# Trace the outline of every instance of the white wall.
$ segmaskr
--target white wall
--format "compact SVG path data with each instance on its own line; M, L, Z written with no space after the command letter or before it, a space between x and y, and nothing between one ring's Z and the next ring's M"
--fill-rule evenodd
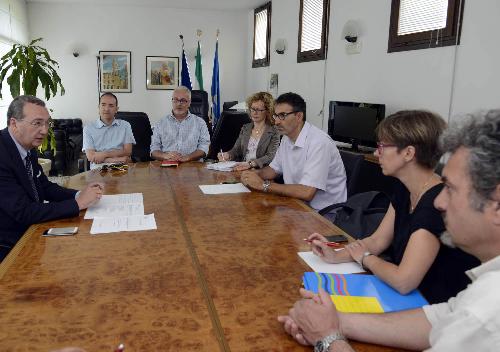
M120 110L129 111L145 111L153 123L170 112L172 91L160 90L146 90L145 56L181 56L180 32L184 35L186 52L191 55L190 62L191 77L194 83L196 40L196 30L200 28L203 32L201 43L202 49L204 88L209 92L211 83L216 29L220 27L219 48L221 103L227 100L239 100L245 96L246 71L244 63L247 56L247 12L187 10L148 6L116 6L88 4L28 3L28 14L31 37L44 37L43 45L60 65L59 73L66 89L66 95L53 98L49 101L49 106L55 110L54 118L81 118L86 122L96 119L98 115L97 65L96 60L99 50L109 51L116 50L131 51L132 93L117 93ZM72 52L77 48L80 52L80 56L74 59Z
M391 1L335 0L331 1L328 57L325 70L325 61L296 64L299 0L273 0L272 12L271 49L278 38L285 38L289 46L283 56L271 51L271 67L255 69L247 62L248 71L247 94L254 91L267 89L270 73L279 73L279 93L294 91L302 95L308 104L308 120L327 130L328 101L337 100L385 103L387 114L406 108L422 108L435 111L448 120L451 104L451 114L469 112L482 108L500 107L500 92L496 84L500 78L500 46L495 44L500 33L500 3L496 0L466 1L460 46L439 48L393 53L387 53L387 46ZM342 30L347 20L355 20L359 22L363 31L361 35L362 49L360 54L348 55L345 51L345 42L342 38ZM253 12L249 17L248 49L251 54L253 35ZM316 116L324 105L324 117ZM326 74L326 89L323 91L323 79ZM321 103L325 91L325 105Z
M12 49L12 43L19 43L26 44L28 40L28 26L26 4L24 0L0 0L0 58ZM0 130L7 126L6 116L8 107L12 99L9 88L5 78L2 88L2 97L0 100Z

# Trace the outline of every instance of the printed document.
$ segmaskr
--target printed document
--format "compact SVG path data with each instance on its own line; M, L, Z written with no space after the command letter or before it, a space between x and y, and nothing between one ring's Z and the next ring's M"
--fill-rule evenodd
M141 193L131 193L129 194L103 195L99 202L87 209L84 219L92 219L96 217L110 217L121 216L144 215L143 194Z
M109 233L113 232L130 231L152 230L157 229L154 214L150 214L148 215L122 216L112 217L105 217L107 218L98 217L94 218L90 233L93 234Z

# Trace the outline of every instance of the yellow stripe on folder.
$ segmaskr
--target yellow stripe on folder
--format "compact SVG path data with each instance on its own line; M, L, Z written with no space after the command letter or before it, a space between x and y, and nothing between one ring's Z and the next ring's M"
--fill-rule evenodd
M334 295L330 296L336 307L338 311L346 313L385 313L380 303L376 297L352 296Z

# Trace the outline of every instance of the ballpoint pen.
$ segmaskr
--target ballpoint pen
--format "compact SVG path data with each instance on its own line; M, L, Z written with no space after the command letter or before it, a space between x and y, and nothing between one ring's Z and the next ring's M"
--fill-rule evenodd
M329 247L337 248L341 248L344 247L340 244L336 242L321 242L324 244L328 246ZM312 243L312 240L306 239L308 238L304 238L303 240L309 243Z
M224 154L222 149L221 147L220 154L221 152L222 161L226 161L225 160Z

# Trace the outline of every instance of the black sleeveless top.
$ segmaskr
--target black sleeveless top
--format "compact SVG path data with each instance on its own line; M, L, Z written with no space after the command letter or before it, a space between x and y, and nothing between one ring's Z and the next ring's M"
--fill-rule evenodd
M413 212L410 214L410 193L404 185L398 181L395 186L391 201L392 206L395 210L394 237L390 248L394 265L399 265L412 233L420 229L424 229L435 235L439 239L440 234L446 230L441 214L433 205L434 200L443 188L443 184L436 185L423 194ZM481 264L479 260L457 248L450 248L440 242L440 248L435 260L423 279L418 288L430 304L444 302L466 288L470 281L464 272Z

